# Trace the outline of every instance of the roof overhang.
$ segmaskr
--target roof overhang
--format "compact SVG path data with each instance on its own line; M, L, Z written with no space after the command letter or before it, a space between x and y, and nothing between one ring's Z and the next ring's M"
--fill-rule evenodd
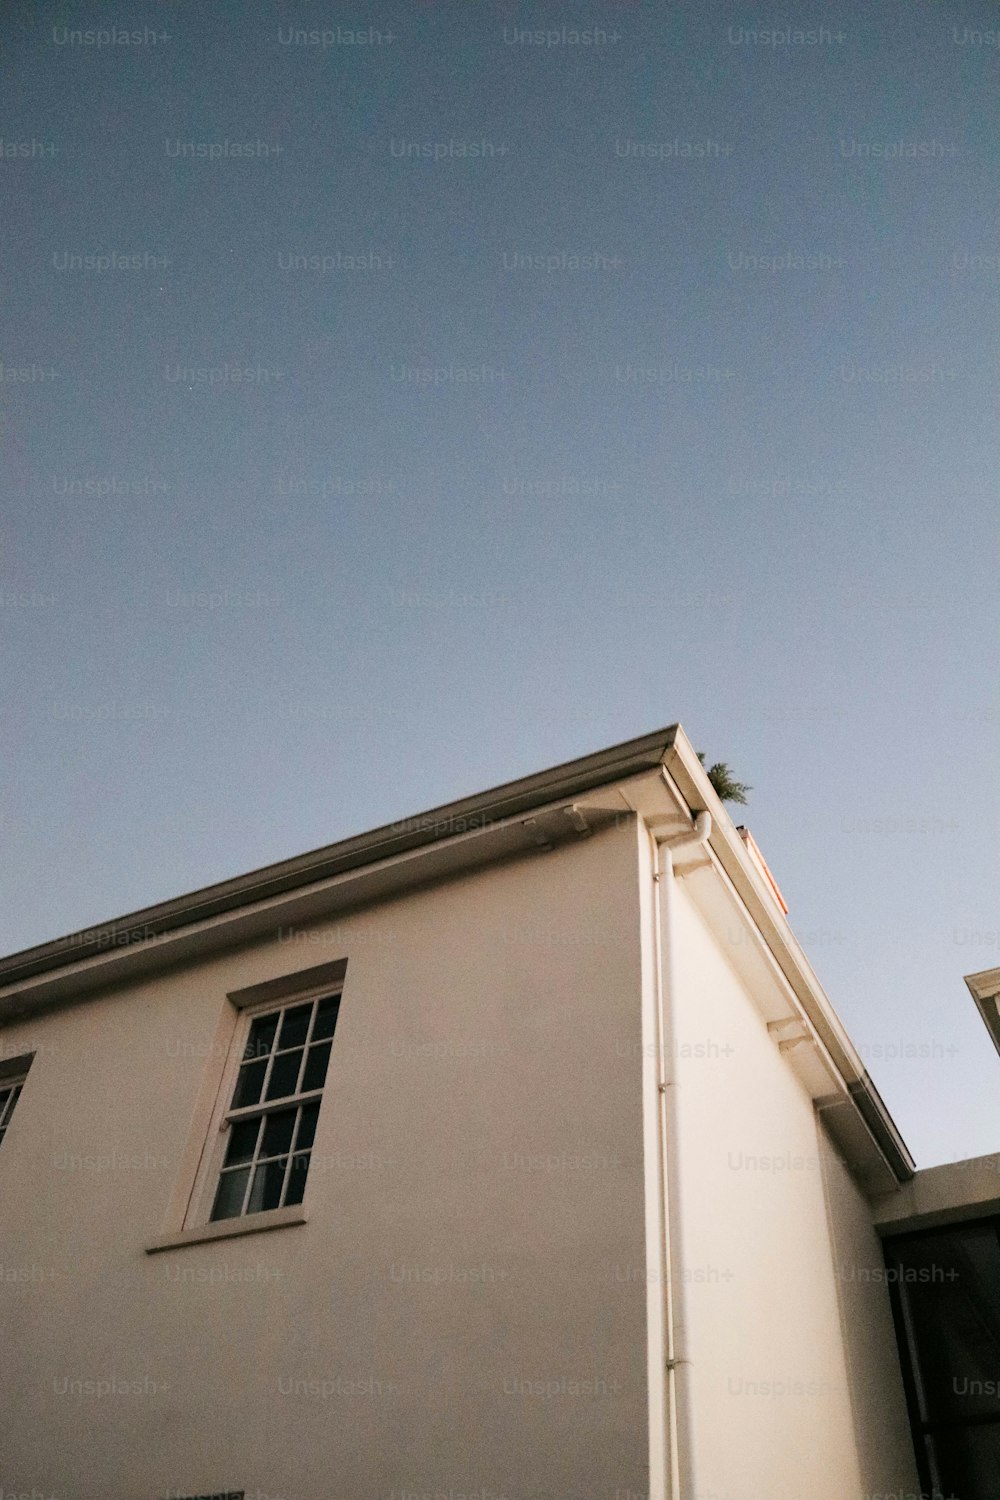
M587 835L626 813L641 816L660 841L687 830L699 810L713 814L709 851L701 860L752 927L766 960L780 976L786 998L775 1039L798 1069L812 1058L802 1075L838 1144L867 1190L884 1192L913 1175L915 1164L791 929L771 883L765 879L715 792L683 728L676 725L351 838L0 959L0 1023L250 941L393 897L414 887L452 878L487 863L534 854Z
M205 950L204 933L225 929L237 943L274 927L274 919L300 922L331 908L327 897L335 890L341 893L332 908L355 906L410 886L461 872L476 864L524 853L574 835L573 823L558 811L589 792L660 767L678 729L673 726L290 859L134 912L0 959L0 1021L11 1014L10 1002L16 995L25 1003L58 998L65 985L55 985L55 976L70 974L73 993L109 980L129 977ZM554 811L558 815L537 827L537 819Z
M965 976L965 981L997 1049L1000 1053L1000 967Z
M784 1020L772 1022L779 1046L787 1047L832 1136L868 1193L884 1192L914 1176L915 1164L898 1129L789 924L780 893L751 856L737 828L717 796L683 731L679 727L665 763L665 773L675 784L693 814L706 809L712 816L711 855L735 905L746 911L761 940L762 950L785 984L790 1011ZM836 1085L825 1094L819 1091L820 1071Z

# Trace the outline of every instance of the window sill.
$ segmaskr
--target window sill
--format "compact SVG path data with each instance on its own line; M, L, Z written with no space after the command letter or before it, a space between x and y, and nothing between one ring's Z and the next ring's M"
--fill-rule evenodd
M202 1243L301 1224L307 1222L307 1214L302 1204L235 1218L216 1221L182 1230L178 1233L161 1237L145 1247L148 1255L189 1245Z

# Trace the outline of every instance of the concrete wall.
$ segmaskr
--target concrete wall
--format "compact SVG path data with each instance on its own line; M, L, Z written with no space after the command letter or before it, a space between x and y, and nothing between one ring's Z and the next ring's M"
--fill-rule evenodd
M873 1208L875 1222L887 1233L897 1233L913 1228L924 1228L1000 1212L1000 1152L920 1170L900 1191L876 1201Z
M675 948L678 974L676 1060L681 1118L682 1251L689 1319L685 1335L691 1362L697 1500L841 1500L918 1491L881 1257L869 1210L820 1128L811 1100L774 1044L756 1005L695 903L687 880L674 881ZM703 871L691 881L715 878Z
M2 1055L38 1051L0 1159L2 1489L74 1500L141 1500L243 1488L249 1495L315 1500L418 1494L603 1497L647 1491L646 1281L618 1271L644 1265L640 940L635 829L629 826L412 895L313 932L323 942L271 941L0 1031ZM346 956L347 981L307 1190L308 1224L146 1256L187 1186L222 1067L228 990Z

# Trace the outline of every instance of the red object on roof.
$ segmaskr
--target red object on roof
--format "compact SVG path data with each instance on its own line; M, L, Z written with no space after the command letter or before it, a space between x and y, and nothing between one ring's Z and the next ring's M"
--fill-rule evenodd
M767 882L784 914L787 915L789 908L760 850L748 828L743 825L739 825L737 831L744 843L751 858Z

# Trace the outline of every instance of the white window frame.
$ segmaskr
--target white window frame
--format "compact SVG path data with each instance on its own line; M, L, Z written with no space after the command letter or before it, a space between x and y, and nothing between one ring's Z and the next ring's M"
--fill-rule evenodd
M244 1500L245 1491L236 1491L216 1492L198 1496L180 1497L176 1497L176 1500Z
M300 1203L217 1219L211 1217L222 1172L233 1123L319 1101L320 1107L329 1081L329 1062L323 1087L232 1110L232 1102L253 1020L327 998L342 997L344 964L322 966L322 972L337 971L338 979L323 983L295 984L296 975L274 986L281 990L265 999L253 999L260 991L272 989L271 985L258 986L228 995L239 1012L222 1075L217 1100L182 1231L208 1229L212 1231L237 1233L248 1227L283 1219L290 1214L300 1217ZM258 1159L255 1153L246 1192L250 1193ZM303 1051L307 1049L315 1021L316 1005ZM292 1156L291 1149L282 1192L286 1192ZM266 1079L270 1074L270 1062L261 1095L266 1091ZM304 981L316 970L297 977ZM316 1148L315 1138L309 1149L312 1155Z

